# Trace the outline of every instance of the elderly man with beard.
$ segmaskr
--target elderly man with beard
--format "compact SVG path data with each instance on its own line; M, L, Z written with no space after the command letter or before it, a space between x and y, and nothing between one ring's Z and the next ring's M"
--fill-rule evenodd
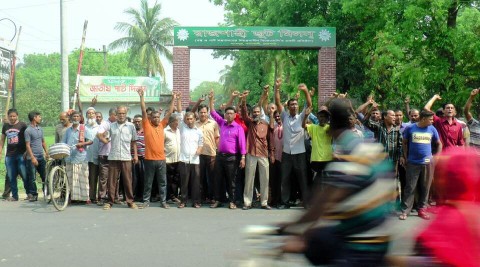
M67 176L69 183L72 201L84 201L88 203L90 202L89 193L89 189L87 155L86 147L94 142L88 139L89 135L84 124L80 124L81 116L76 110L71 115L72 126L68 128L62 140L63 143L65 143L71 147L71 151L70 156L65 159Z
M116 121L116 108L110 108L109 112L109 116L107 120L101 121L97 134L97 138L99 139L98 151L99 169L98 194L97 198L98 200L97 205L103 206L107 197L107 193L110 194L107 189L108 173L109 167L108 156L110 152L111 148L110 137L108 130L111 124ZM115 195L115 191L111 193Z
M291 190L291 173L298 180L305 207L307 206L308 198L307 175L306 173L307 163L305 143L305 132L302 126L302 122L305 115L305 109L298 115L298 101L295 99L289 99L287 103L288 111L285 111L280 98L281 79L277 79L275 86L275 101L279 112L280 112L284 128L282 163L282 185L281 189L282 199L282 205L278 207L282 209L291 207L289 205ZM304 84L298 84L298 90L303 92L305 96L307 104L306 108L311 108L312 105L311 96L306 85Z
M251 118L248 114L245 101L242 101L241 110L243 118L248 129L247 136L247 152L246 159L245 184L243 197L244 203L243 210L247 210L251 208L254 189L254 184L256 168L258 163L259 169L260 192L261 198L261 208L263 209L270 210L271 208L268 204L269 180L269 160L268 156L274 153L274 147L271 141L269 143L269 124L264 120L260 118L261 114L261 107L256 105L253 109Z
M99 173L99 163L98 156L99 140L96 136L98 132L99 126L96 120L96 113L94 107L89 107L86 112L86 122L85 126L86 130L86 138L93 141L93 143L87 147L88 174L89 186L89 197L92 202L97 202L96 196L97 194L97 188Z

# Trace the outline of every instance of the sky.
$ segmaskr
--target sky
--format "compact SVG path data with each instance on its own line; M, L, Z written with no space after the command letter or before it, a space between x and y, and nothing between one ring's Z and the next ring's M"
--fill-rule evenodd
M13 21L17 27L22 27L18 48L18 54L20 58L25 54L60 52L60 0L20 0L12 1L2 0L0 11L0 39L10 40L14 34L14 27L10 21L1 19L7 18ZM138 9L140 5L140 0L64 0L66 17L67 49L71 51L80 47L84 21L88 19L88 25L85 45L90 48L99 49L124 35L117 31L113 28L117 22L129 22L129 17L123 13L125 9L132 7ZM161 16L175 19L181 26L217 26L224 20L224 11L222 7L215 6L207 0L157 0L162 6ZM192 49L191 54L190 85L192 90L203 81L218 81L220 71L227 65L231 65L232 61L220 59L213 59L212 50ZM172 88L173 78L172 64L164 62L166 69L167 82ZM153 6L154 0L149 0L149 4Z

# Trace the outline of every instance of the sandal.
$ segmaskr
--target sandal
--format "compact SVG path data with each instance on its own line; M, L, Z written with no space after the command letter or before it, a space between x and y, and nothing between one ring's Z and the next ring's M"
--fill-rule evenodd
M178 206L178 208L185 208L185 204L184 203L180 203Z
M201 207L201 205L197 203L195 203L194 206L194 208L198 208L197 209Z
M406 213L402 213L399 217L400 220L406 220L407 218L407 214Z
M108 203L105 203L103 207L103 210L107 210L111 209L112 205Z

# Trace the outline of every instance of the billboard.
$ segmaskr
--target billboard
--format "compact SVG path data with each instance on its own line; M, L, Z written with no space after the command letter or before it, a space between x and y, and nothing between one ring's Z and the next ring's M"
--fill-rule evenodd
M160 78L158 77L131 77L109 76L80 76L79 93L80 101L85 102L90 102L93 97L96 96L99 103L104 102L114 102L118 103L137 102L139 101L139 97L137 91L141 89L145 91L145 102L159 102L162 88ZM164 92L167 94L170 92Z
M181 27L179 26L174 28L174 46L187 46L191 48L215 48L238 49L284 49L293 48L316 49L323 47L336 47L336 28L332 27Z
M10 50L0 47L0 97L3 96L7 96L7 93L10 81L11 69L12 60L13 52Z

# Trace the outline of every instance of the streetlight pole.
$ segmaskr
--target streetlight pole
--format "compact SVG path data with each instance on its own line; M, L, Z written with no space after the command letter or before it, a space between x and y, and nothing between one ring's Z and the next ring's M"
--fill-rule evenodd
M62 97L61 102L62 110L65 111L69 108L69 83L68 62L68 54L66 40L67 40L65 26L65 16L66 18L64 0L60 0L60 25L61 47L61 65Z

